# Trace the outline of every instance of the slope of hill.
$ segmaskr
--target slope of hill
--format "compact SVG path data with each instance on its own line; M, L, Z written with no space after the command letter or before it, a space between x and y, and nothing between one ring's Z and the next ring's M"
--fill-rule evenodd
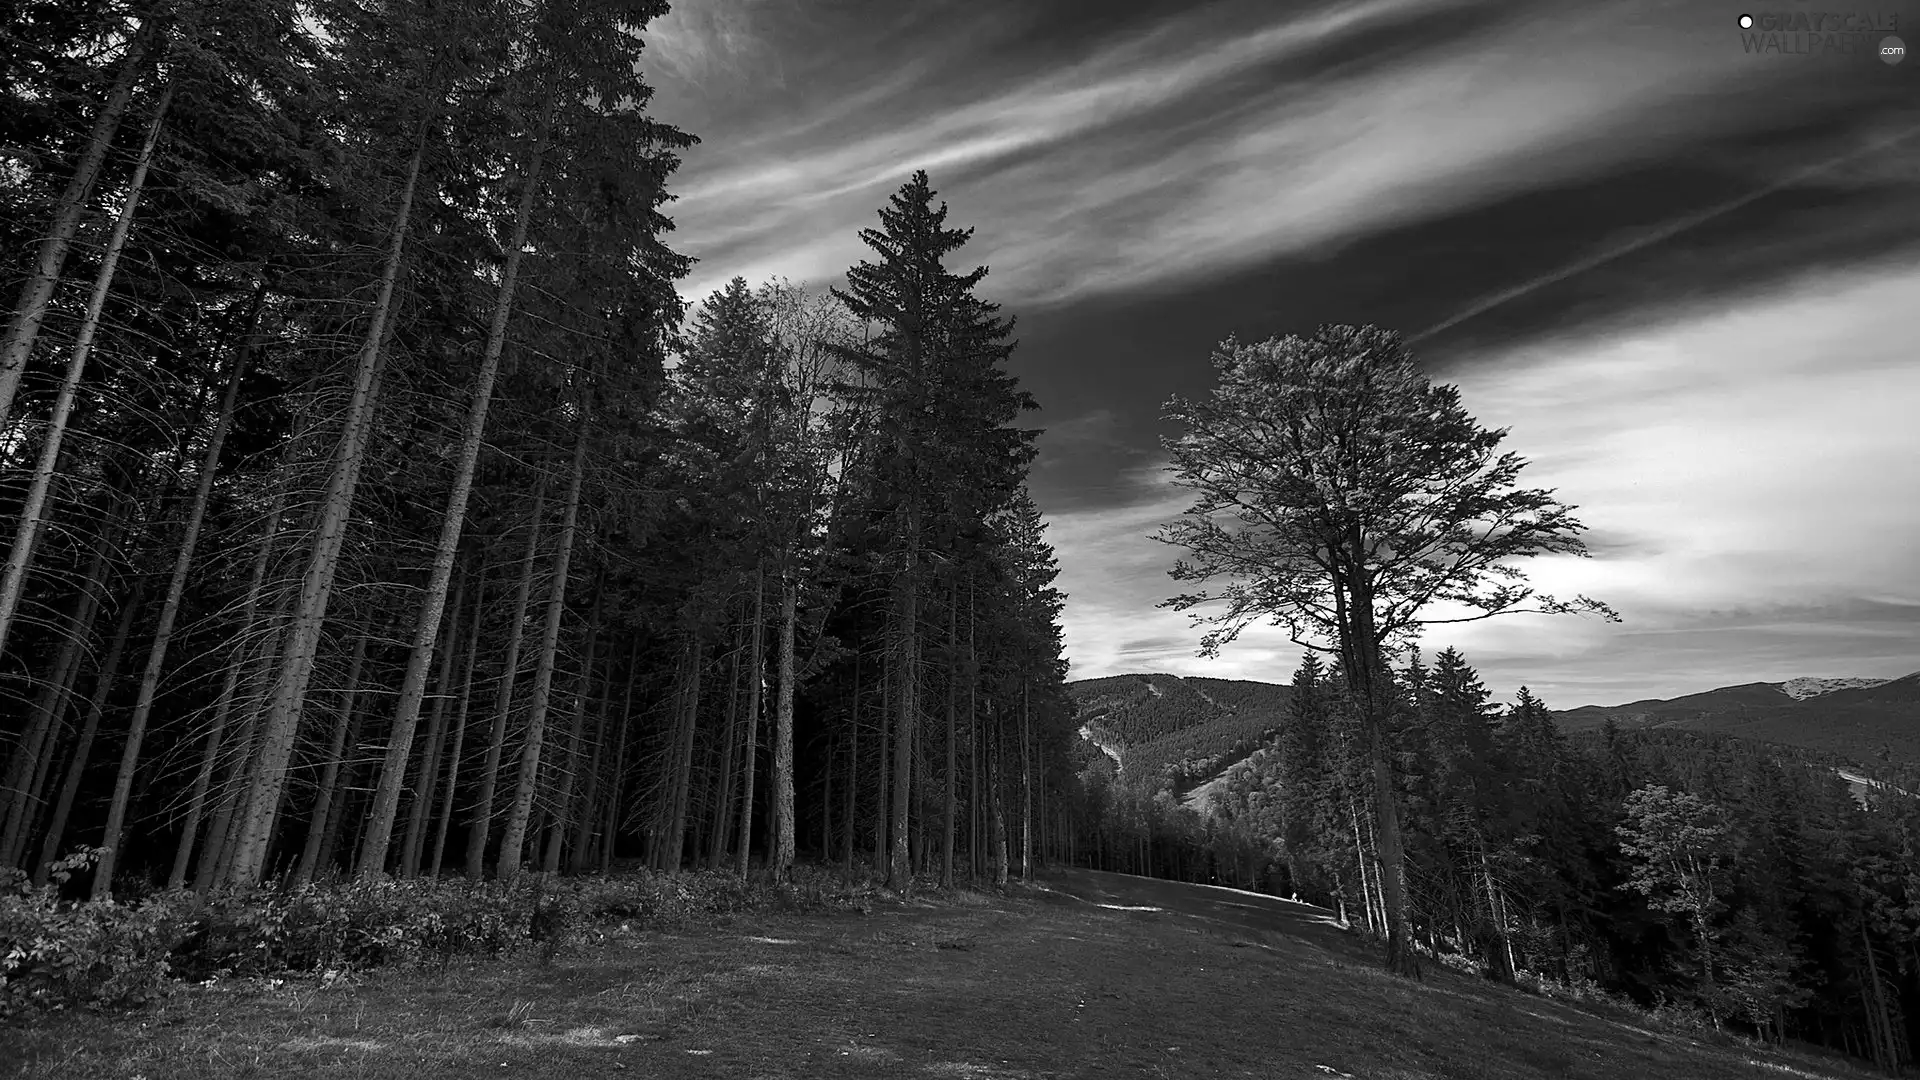
M1127 780L1170 777L1177 792L1210 778L1253 751L1278 728L1291 687L1250 681L1183 677L1156 673L1118 676L1069 683L1068 689L1075 702L1083 737L1114 757Z
M1079 707L1077 717L1083 723L1097 726L1123 747L1137 746L1186 728L1216 720L1230 714L1178 676L1157 674L1119 676L1069 684L1069 691Z
M753 913L679 927L671 934L611 930L596 943L569 947L557 972L493 962L393 971L332 984L235 979L184 988L152 1009L124 1017L75 1010L29 1026L0 1028L0 1076L94 1080L144 1075L179 1080L219 1080L244 1075L355 1076L379 1080L440 1076L511 1076L531 1080L627 1075L675 1078L738 1076L1039 1078L1043 1077L1474 1078L1478 1080L1681 1078L1688 1080L1862 1080L1873 1075L1846 1062L1667 1028L1618 1006L1569 1004L1435 965L1421 983L1386 976L1367 941L1340 931L1327 910L1236 890L1068 870L1002 893L872 899L872 915Z
M1864 763L1877 761L1883 752L1898 761L1920 762L1920 672L1896 679L1798 679L1785 683L1754 683L1720 688L1667 700L1649 699L1612 707L1588 706L1556 713L1560 727L1570 732L1597 729L1610 719L1622 727L1665 727L1721 733L1821 751Z

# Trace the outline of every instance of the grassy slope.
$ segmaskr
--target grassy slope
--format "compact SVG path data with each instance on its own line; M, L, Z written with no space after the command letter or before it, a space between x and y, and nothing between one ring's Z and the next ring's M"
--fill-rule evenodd
M1718 1046L1650 1027L1632 1014L1598 1015L1443 970L1414 985L1379 973L1371 951L1331 926L1323 910L1228 890L1079 871L1050 876L1045 887L1002 899L964 894L941 903L883 905L867 916L756 916L691 932L622 934L563 956L551 970L525 961L457 966L448 973L381 973L349 988L320 990L309 982L276 988L190 989L149 1013L117 1021L75 1016L27 1030L0 1030L0 1076L87 1078L346 1076L416 1080L424 1076L741 1078L884 1077L1058 1078L1349 1077L1371 1080L1669 1077L1861 1077L1842 1065L1765 1053L1730 1040Z

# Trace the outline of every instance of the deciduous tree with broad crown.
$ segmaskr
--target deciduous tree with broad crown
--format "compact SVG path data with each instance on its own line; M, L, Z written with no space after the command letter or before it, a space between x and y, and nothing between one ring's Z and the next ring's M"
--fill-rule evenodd
M1463 408L1456 387L1434 384L1420 373L1398 335L1373 327L1327 325L1310 334L1245 344L1229 338L1213 354L1218 386L1198 400L1171 399L1165 415L1184 430L1165 442L1176 484L1197 494L1195 504L1156 537L1190 552L1171 571L1176 581L1223 586L1180 594L1162 605L1183 611L1223 602L1226 611L1194 618L1213 627L1202 639L1202 653L1211 656L1259 619L1284 627L1295 642L1338 655L1368 735L1390 971L1419 975L1407 924L1403 850L1387 726L1392 697L1385 650L1423 626L1525 612L1593 612L1616 618L1607 606L1584 596L1562 601L1527 588L1514 560L1541 555L1585 555L1581 525L1550 491L1516 487L1524 459L1496 451L1507 431L1485 429Z

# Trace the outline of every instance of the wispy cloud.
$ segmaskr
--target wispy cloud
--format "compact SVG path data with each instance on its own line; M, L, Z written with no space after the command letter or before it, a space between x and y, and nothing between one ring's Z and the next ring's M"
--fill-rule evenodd
M1113 44L1069 67L979 89L942 83L923 65L889 87L890 102L867 101L857 134L775 133L691 159L676 208L682 244L705 261L687 288L700 295L744 267L770 266L800 281L833 276L863 254L855 233L910 170L927 167L968 223L985 223L969 256L994 266L994 289L1031 305L1221 273L1281 253L1324 246L1660 152L1706 130L1722 136L1780 111L1759 109L1738 92L1783 75L1717 39L1703 47L1696 27L1661 33L1622 32L1623 18L1664 9L1650 0L1600 10L1519 8L1504 22L1479 12L1472 42L1449 41L1446 14L1467 8L1447 0L1374 0L1278 17L1254 32L1224 37L1197 11ZM1400 47L1374 58L1355 46L1400 28ZM1431 24L1434 47L1405 36ZM1336 49L1358 57L1335 63Z
M650 22L644 33L649 65L656 70L662 69L683 82L698 83L735 74L749 61L764 60L773 55L762 36L753 29L754 10L762 5L746 0L675 0L667 14ZM777 63L769 72L777 77Z
M1573 261L1551 271L1487 297L1408 339L1415 343L1542 288L1584 274L1609 263L1670 240L1785 189L1817 179L1839 178L1859 182L1859 173L1850 171L1855 162L1905 161L1904 157L1887 153L1920 132L1920 125L1901 129L1800 168L1779 179L1757 186L1737 197L1699 211L1685 214L1621 243Z
M842 270L861 252L853 231L868 224L881 198L915 169L949 174L1125 125L1250 68L1306 54L1318 44L1423 10L1458 5L1458 0L1374 0L1276 23L1255 34L1220 41L1176 21L1135 36L1062 71L1022 79L1014 87L922 111L912 105L937 90L895 79L885 88L895 107L891 115L867 114L864 136L824 141L813 131L762 141L702 172L695 159L675 210L693 252L706 255L712 267L688 282L688 291L700 296L733 274L734 260L786 259L789 275L802 280L829 272L815 257L816 239L832 235L843 253L834 267ZM668 26L668 42L692 41L685 51L704 57L708 36ZM1125 195L1127 181L1108 178L1108 195ZM927 65L909 65L909 73L924 72Z

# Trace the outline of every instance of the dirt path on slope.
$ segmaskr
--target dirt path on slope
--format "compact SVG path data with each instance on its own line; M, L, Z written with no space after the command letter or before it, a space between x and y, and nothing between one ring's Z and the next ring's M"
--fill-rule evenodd
M1156 911L1186 917L1216 933L1272 944L1276 938L1298 939L1326 946L1337 942L1350 951L1351 939L1340 929L1334 912L1314 905L1227 887L1180 883L1131 875L1073 868L1047 873L1037 887L1054 890L1104 910Z

